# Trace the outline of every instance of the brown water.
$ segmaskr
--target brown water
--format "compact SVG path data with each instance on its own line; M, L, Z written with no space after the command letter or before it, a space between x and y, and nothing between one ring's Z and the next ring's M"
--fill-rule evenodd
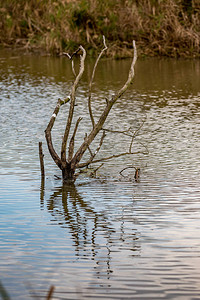
M137 129L146 116L147 119L134 144L135 151L144 151L144 145L150 150L148 155L139 154L131 157L125 157L105 164L97 173L97 178L91 178L86 174L80 175L74 185L62 187L61 181L54 179L54 174L61 175L49 156L44 139L44 130L51 115L58 97L64 97L69 94L69 89L73 79L69 62L64 58L40 57L0 51L1 78L0 87L1 130L0 135L1 144L0 153L0 258L1 282L13 299L30 299L34 297L42 299L51 285L55 286L54 299L200 299L200 190L199 186L200 170L199 134L200 130L200 95L199 86L200 60L162 60L154 59L137 61L135 81L132 87L116 105L106 125L107 127L124 130L132 126ZM127 76L130 60L102 60L97 71L93 99L95 106L94 110L97 117L105 102L105 98L121 87ZM77 144L81 143L81 135L88 131L88 123L86 97L87 85L93 62L88 60L85 74L77 94L77 117L79 113L84 117L80 127ZM107 135L101 155L120 152L128 148L130 142L122 136ZM38 143L41 139L44 144L46 176L45 189L40 187L40 176L38 154ZM60 112L61 121L55 124L54 141L59 148L67 107ZM141 167L141 180L137 184L133 179L133 169L127 169L122 177L119 172L126 166Z

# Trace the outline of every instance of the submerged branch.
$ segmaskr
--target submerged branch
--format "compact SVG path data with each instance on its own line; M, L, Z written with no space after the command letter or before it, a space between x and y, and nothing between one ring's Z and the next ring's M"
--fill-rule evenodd
M124 168L118 173L125 178L127 177L124 175L123 174L124 171L131 168L134 168L135 170L134 178L136 182L139 182L140 176L140 168L136 168L135 166L128 166Z

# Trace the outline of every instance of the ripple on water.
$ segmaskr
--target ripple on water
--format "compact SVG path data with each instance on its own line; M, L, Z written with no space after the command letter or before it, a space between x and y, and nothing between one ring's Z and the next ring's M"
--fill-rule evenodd
M83 175L79 177L74 185L62 187L60 182L53 179L54 174L59 174L48 153L44 142L45 162L47 176L44 189L40 185L38 155L38 141L43 139L43 133L58 97L65 97L71 84L71 78L66 72L72 67L63 59L19 57L11 61L9 57L0 61L3 66L0 87L3 92L0 96L2 115L0 177L0 230L1 257L0 266L3 284L14 299L31 299L31 296L45 297L50 284L55 286L54 299L199 299L200 290L199 253L200 246L199 237L200 221L199 159L199 82L195 84L197 75L193 73L197 68L199 63L174 61L139 61L138 78L123 100L118 102L106 126L124 130L132 126L137 129L141 121L147 113L147 119L134 145L134 149L144 149L140 142L148 146L149 154L123 158L103 166L98 172L98 179L92 179ZM98 115L103 106L100 100L112 94L122 82L118 79L119 70L122 77L127 75L128 61L110 61L105 64L100 73L109 75L108 81L97 72L96 77L99 83L94 86L95 91L94 100L95 106L94 113ZM103 155L110 149L124 151L128 142L124 137L118 139L112 138L108 133L102 151ZM79 112L85 114L87 103L83 102L81 97L85 96L87 79L83 78L77 98ZM128 165L141 167L141 180L138 184L133 181L133 169L127 170L123 178L118 172ZM54 130L53 139L58 150L64 126L62 120ZM82 121L78 134L85 134L88 128L88 118L84 118L86 124ZM59 113L63 119L66 114L66 109ZM189 74L186 81L181 74ZM184 64L184 72L178 72L178 68L182 69ZM164 71L169 70L170 77ZM78 144L82 140L78 137Z

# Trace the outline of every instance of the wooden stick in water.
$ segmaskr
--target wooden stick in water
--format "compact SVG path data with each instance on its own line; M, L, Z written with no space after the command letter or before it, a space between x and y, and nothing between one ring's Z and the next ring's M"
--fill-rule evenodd
M44 163L44 158L43 160L44 154L43 156L42 142L39 142L39 152L40 162L41 176L43 180L45 176Z

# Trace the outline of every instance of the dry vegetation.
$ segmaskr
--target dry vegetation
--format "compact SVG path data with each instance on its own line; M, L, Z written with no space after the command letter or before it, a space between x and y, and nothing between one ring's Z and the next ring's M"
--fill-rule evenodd
M63 51L72 50L76 49L79 44L82 44L91 56L98 49L102 39L102 35L105 35L109 45L108 55L117 57L123 57L130 56L132 52L132 40L135 39L137 43L140 55L154 56L158 55L176 57L200 57L200 4L199 0L120 0L19 0L4 0L0 10L0 44L3 46L16 46L23 47L29 50L40 50L50 53L58 54Z

